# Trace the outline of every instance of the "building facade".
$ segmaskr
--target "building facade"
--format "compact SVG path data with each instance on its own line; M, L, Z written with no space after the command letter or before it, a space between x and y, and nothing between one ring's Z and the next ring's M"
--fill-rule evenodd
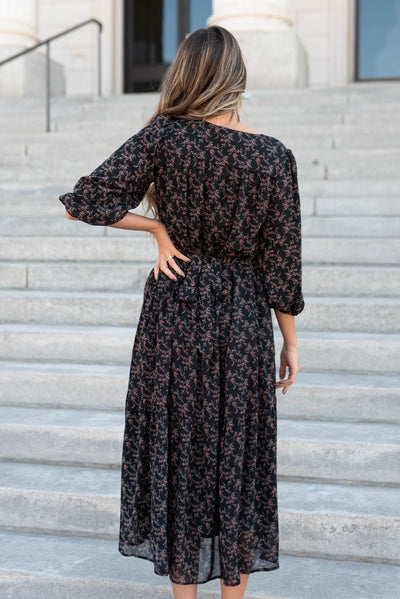
M88 19L95 18L103 23L101 72L103 95L155 90L163 73L174 57L178 44L191 30L219 23L234 33L242 47L249 73L248 89L259 89L287 87L342 87L353 81L400 79L400 0L271 0L152 0L6 0L0 0L0 60L37 42ZM53 85L53 93L65 93L70 96L96 94L97 68L97 28L91 24L53 42L51 46L52 67L60 85ZM36 59L21 58L0 68L0 95L26 95L39 93L45 83L41 79L41 65L45 52L43 48L36 51ZM65 84L60 83L61 71Z

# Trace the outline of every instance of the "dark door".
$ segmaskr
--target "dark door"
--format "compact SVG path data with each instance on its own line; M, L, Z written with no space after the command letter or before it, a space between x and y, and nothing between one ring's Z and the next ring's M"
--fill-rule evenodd
M162 76L174 57L179 44L184 38L186 34L200 27L206 27L206 18L212 14L211 0L159 0L124 0L124 93L137 92L149 92L156 91Z

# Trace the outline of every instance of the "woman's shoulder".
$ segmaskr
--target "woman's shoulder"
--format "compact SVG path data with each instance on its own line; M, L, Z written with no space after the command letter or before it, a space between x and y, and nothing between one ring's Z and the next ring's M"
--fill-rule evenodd
M157 131L160 131L172 126L172 120L169 115L160 113L152 116L145 128Z
M164 137L167 131L172 125L172 124L166 115L160 114L156 114L149 118L138 132L133 135L132 139L140 139L148 149L157 147L157 146Z
M260 140L274 147L279 152L283 154L290 150L281 139L270 135L258 132L244 124L242 128L238 129L223 127L219 128L231 132L246 133L250 135L249 139ZM159 130L172 129L176 125L181 126L191 121L191 119L186 119L181 117L177 117L167 114L160 113L153 116L149 122L146 128L149 127L152 129ZM210 121L209 125L214 125Z
M275 150L279 153L284 154L289 150L288 146L279 138L273 136L267 135L263 136L267 139L271 146L273 146Z
M273 136L265 136L268 140L269 147L269 151L272 152L273 158L275 163L288 166L296 163L294 155L290 147L287 145L280 139Z

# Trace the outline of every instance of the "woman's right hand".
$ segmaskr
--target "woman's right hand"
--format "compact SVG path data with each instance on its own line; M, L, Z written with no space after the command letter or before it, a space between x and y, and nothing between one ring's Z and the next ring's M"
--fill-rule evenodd
M154 266L154 274L156 281L158 278L160 270L166 274L170 279L177 280L176 275L168 268L171 264L175 271L184 277L185 274L173 258L178 257L185 261L190 261L191 259L178 250L169 236L166 228L163 223L159 222L152 232L158 243L159 255L158 259ZM172 259L168 256L173 256Z
M279 374L280 380L276 382L276 388L282 388L282 393L285 394L290 386L293 384L298 373L301 369L299 362L297 351L296 347L291 348L284 345L282 348L280 355L280 363ZM289 371L287 379L284 379L286 372L287 367Z

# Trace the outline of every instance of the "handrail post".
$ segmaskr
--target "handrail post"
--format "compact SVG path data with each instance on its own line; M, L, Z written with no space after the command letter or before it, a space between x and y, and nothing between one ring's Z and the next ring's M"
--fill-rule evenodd
M46 45L46 132L50 132L51 128L50 127L50 42L47 42Z
M101 38L102 28L100 24L98 26L98 96L101 96L101 86L102 82L101 77L101 70L102 66L101 61Z

